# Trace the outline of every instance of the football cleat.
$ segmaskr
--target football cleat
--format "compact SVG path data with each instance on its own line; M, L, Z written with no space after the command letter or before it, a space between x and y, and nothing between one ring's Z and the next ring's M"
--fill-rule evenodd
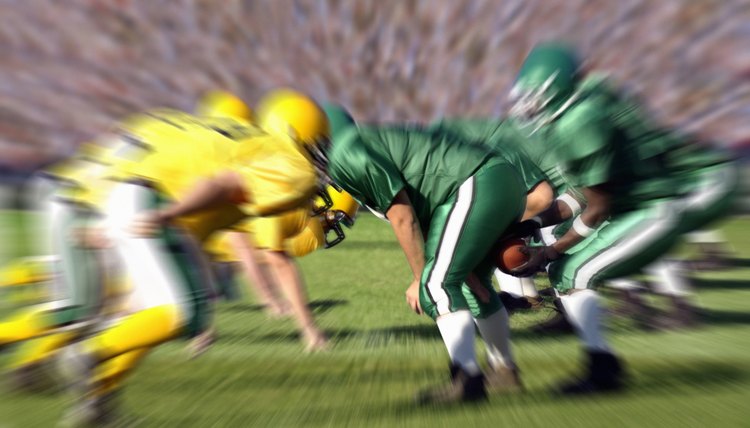
M553 316L547 320L532 327L531 331L537 334L568 334L574 332L574 328L565 315L560 299L558 298L553 300L555 307Z
M497 294L503 305L509 313L519 310L540 310L544 308L544 300L541 296L533 297L516 297L506 292L501 291Z
M607 352L588 351L588 359L587 372L584 378L577 378L569 382L563 384L558 388L557 392L564 395L583 395L615 391L621 389L624 385L624 371L619 360L614 354Z
M523 391L523 387L518 368L498 367L496 368L492 368L485 377L485 383L487 392L491 394L514 393Z
M452 364L450 367L450 374L451 380L449 384L431 388L422 391L417 394L415 400L418 405L445 404L464 402L474 402L487 400L484 375L480 374L472 376L468 374L458 365Z

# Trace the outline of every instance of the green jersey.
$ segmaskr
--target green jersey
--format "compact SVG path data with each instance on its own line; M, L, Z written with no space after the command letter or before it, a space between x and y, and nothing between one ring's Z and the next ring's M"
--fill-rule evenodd
M531 136L513 120L509 119L475 118L461 119L450 118L437 122L432 127L456 133L463 137L484 143L491 149L498 152L509 160L520 171L528 190L543 180L548 181L558 195L566 191L569 187L569 183L559 162L543 141L535 136Z
M460 139L454 134L436 130L405 126L380 127L364 126L350 128L337 138L329 154L328 172L333 180L362 204L382 213L386 213L398 191L405 189L414 208L423 230L426 230L435 208L451 198L462 183L485 165L508 164L506 159L482 145Z
M635 103L611 89L600 76L585 79L579 86L577 100L553 122L540 130L540 137L551 143L556 157L565 164L566 171L576 187L603 186L613 197L613 212L622 212L636 209L653 200L678 196L681 192L678 180L672 172L670 152L678 143L674 134L655 126Z

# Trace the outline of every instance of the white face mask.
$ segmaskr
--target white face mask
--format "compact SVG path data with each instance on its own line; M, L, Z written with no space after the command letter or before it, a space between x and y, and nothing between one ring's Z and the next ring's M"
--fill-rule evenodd
M509 95L509 99L512 105L509 111L509 116L517 120L520 126L524 128L531 128L530 135L532 135L540 130L544 126L550 123L563 113L579 96L577 92L570 96L566 102L558 109L554 112L550 112L546 109L557 94L555 91L551 91L550 87L558 73L557 71L545 80L545 81L539 88L533 89L524 89L517 84L512 89Z
M532 118L537 115L551 102L555 95L555 92L549 90L550 87L558 73L554 72L540 87L533 89L526 89L517 84L512 88L508 98L512 104L510 114L514 117L522 119L528 118Z

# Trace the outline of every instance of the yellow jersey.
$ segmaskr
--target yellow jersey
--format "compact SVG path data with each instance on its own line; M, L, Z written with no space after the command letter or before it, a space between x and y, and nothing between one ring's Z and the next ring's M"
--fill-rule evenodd
M123 122L120 127L123 141L129 143L120 152L111 176L118 180L146 180L170 199L179 200L188 194L199 181L226 171L234 172L242 178L246 192L231 203L227 203L178 219L178 223L186 228L201 241L217 230L226 228L249 216L268 216L307 206L317 187L317 176L305 153L293 142L271 137L256 126L238 119L222 118L199 118L174 110L161 109L134 116Z
M297 258L305 256L320 248L324 248L326 243L322 216L310 217L307 212L301 213L297 210L277 216L253 219L246 224L237 228L237 231L245 232L250 244L257 248L278 251L283 251L289 255ZM222 262L238 262L240 261L225 231L211 236L203 246L213 261Z
M310 159L306 152L293 139L282 139L266 134L238 141L232 163L232 170L238 173L242 176L247 192L242 208L250 215L265 217L304 207L309 209L310 203L318 188L317 175Z

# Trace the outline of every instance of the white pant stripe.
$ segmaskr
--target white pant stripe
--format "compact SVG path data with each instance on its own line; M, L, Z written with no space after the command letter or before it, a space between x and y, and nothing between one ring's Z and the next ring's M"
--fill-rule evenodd
M438 314L442 315L450 312L450 301L442 286L454 255L455 249L468 214L470 210L474 191L474 177L472 176L463 183L458 190L457 199L453 209L446 223L441 244L438 251L430 277L428 279L426 286L429 292L436 304Z

